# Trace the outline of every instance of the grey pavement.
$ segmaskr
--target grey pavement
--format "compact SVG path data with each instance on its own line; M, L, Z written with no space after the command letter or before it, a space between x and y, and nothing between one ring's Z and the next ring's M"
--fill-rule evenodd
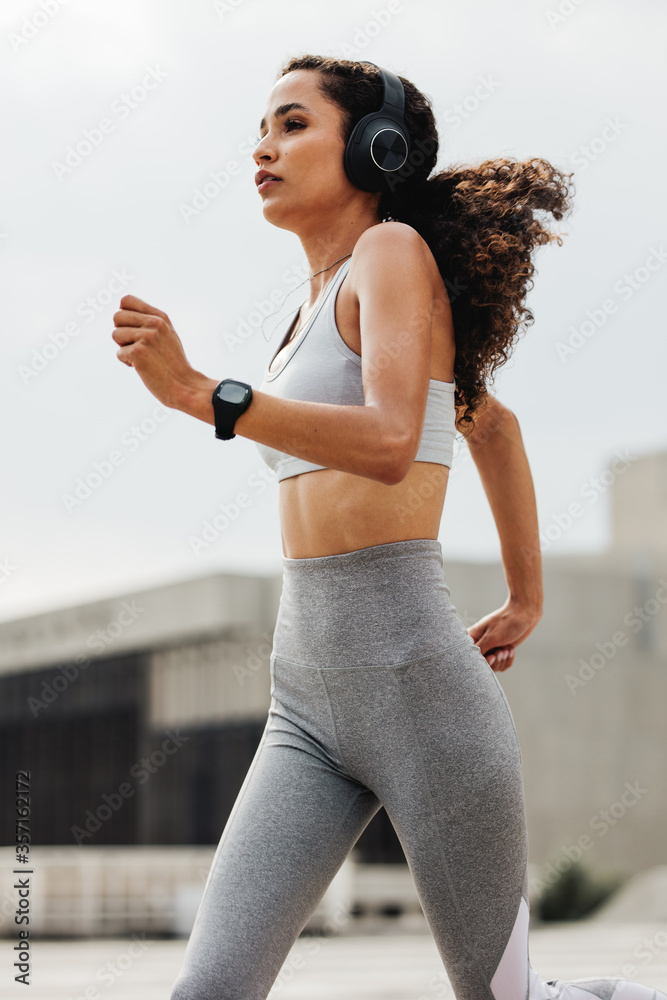
M301 935L292 949L269 997L287 1000L438 1000L452 997L438 952L422 917L383 921L367 927L366 933L352 932L326 937ZM116 938L85 940L34 940L33 945L31 985L29 989L13 982L10 940L1 941L0 994L8 1000L25 997L35 1000L167 1000L186 945L185 939L156 940ZM603 925L586 921L538 926L530 930L530 961L542 979L570 979L591 976L624 976L623 967L629 963L636 970L630 978L667 992L667 925L663 922Z

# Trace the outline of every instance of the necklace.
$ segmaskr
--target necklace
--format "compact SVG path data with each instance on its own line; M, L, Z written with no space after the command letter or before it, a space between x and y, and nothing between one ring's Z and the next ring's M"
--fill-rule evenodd
M348 253L331 264L317 272L309 276L293 288L289 295L291 296L298 288L302 286L305 282L310 280L318 274L322 273L328 270L336 264L343 260L347 257L351 256L351 253ZM302 325L301 320L301 308L299 311L299 318L297 327L292 332L289 338L282 346L280 350L293 340L295 334L300 330ZM265 340L267 338L264 334L264 325L268 316L265 315L262 321L261 326L261 330ZM322 293L327 287L326 285L321 291L316 301L315 306L319 300ZM274 323L273 330L275 330L277 324ZM275 313L271 313L270 315L275 315ZM277 322L281 322L280 320ZM275 362L275 356L274 359Z
M307 320L303 321L300 308L298 320L288 339L283 346L287 346L292 341L296 335L302 328ZM293 289L294 290L317 275L326 271L337 263L352 255L349 253L335 261L330 265L311 275ZM308 317L312 316L323 293L328 286L328 281L320 291Z

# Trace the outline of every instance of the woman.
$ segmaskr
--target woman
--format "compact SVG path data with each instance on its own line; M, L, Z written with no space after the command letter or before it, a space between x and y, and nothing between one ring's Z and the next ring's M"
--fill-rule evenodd
M218 437L249 437L278 476L284 576L271 660L271 702L264 734L221 838L172 1000L256 1000L266 997L297 937L355 842L382 804L396 829L457 1000L591 1000L655 1000L655 991L623 980L544 984L528 961L527 840L519 744L509 706L494 672L511 666L515 649L534 629L542 614L541 562L533 484L516 417L487 391L487 383L531 313L523 307L535 247L554 239L533 216L539 208L560 219L569 206L566 178L545 161L490 161L474 169L451 169L429 180L439 144L429 100L404 78L404 120L397 111L399 83L373 65L306 55L287 62L272 90L253 157L265 219L298 235L310 264L310 294L270 363L259 392L243 383L221 383L192 369L167 314L128 294L115 315L117 352L161 402L216 426ZM497 522L509 594L503 606L466 631L450 601L438 533L457 428L467 439ZM366 174L347 146L354 126L384 103L390 139L382 168L366 149Z

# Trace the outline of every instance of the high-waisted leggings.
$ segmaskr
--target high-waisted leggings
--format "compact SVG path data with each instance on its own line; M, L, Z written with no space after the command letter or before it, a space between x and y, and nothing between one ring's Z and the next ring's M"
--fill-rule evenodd
M457 1000L667 1000L648 987L618 979L543 982L530 965L528 951L527 837L520 749L510 707L498 679L456 613L445 578L441 545L437 540L420 538L377 545L331 556L284 560L283 583L270 663L271 702L263 735L217 848L172 1000L265 1000L289 952L364 828L383 805L400 840L422 907Z

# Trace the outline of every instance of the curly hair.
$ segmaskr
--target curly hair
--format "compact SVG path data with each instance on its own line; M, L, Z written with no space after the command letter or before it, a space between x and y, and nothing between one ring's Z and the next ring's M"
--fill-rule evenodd
M562 236L550 232L535 214L538 210L560 220L570 210L574 188L571 178L544 159L536 158L521 162L507 158L486 160L477 165L454 165L430 177L437 161L439 142L431 101L408 80L399 75L405 94L404 119L412 141L409 163L391 189L380 194L379 211L382 221L393 220L411 225L429 246L449 294L455 333L456 355L454 374L456 385L455 402L462 411L458 424L474 425L474 414L497 369L507 361L518 337L535 319L525 304L526 295L533 287L534 264L530 258L535 247L555 241L562 246ZM309 54L291 57L279 72L278 78L297 69L318 71L320 92L341 109L341 133L346 145L356 122L380 106L382 84L378 69L367 63Z

